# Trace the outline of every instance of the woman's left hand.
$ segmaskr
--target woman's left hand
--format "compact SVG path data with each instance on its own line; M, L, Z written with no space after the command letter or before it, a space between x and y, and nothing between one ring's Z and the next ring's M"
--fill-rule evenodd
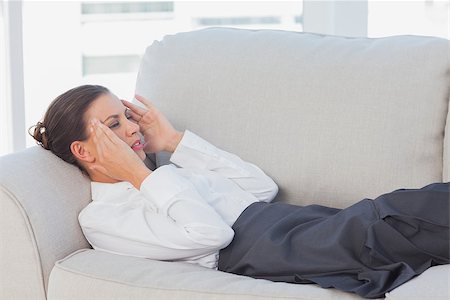
M162 151L174 152L182 137L184 134L176 130L167 119L152 103L142 96L136 95L136 99L144 105L144 109L125 100L121 101L130 111L131 116L138 124L146 142L144 151L154 153Z

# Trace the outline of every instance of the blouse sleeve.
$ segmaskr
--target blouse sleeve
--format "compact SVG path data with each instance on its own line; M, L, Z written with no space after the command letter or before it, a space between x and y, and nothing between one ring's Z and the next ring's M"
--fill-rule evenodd
M183 137L170 159L171 162L183 168L190 168L207 170L217 172L231 180L242 189L251 193L260 201L269 202L273 200L278 192L278 185L257 166L251 163L245 161L236 155L222 150L196 135L188 130L185 130Z
M212 253L227 246L232 240L234 232L210 206L202 198L190 182L177 174L173 165L167 165L157 169L144 180L139 193L135 193L132 197L137 197L119 203L95 201L83 210L79 217L80 224L87 239L95 249L122 254L161 260L177 260Z

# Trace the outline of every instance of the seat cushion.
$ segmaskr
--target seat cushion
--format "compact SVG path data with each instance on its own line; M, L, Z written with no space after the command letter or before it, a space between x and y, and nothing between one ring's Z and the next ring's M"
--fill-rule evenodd
M386 299L393 300L420 300L424 299L437 300L450 300L450 265L441 265L430 268L419 276L402 285L389 293L386 294Z
M307 285L279 283L226 273L186 263L174 262L164 262L132 257L117 255L90 249L83 249L72 254L64 259L57 262L50 275L49 284L48 299L86 299L106 299L110 300L119 299L219 299L253 299L269 297L273 299L299 299L303 300L324 299L333 299L348 300L361 298L353 294L346 293L333 289L324 289L312 284Z

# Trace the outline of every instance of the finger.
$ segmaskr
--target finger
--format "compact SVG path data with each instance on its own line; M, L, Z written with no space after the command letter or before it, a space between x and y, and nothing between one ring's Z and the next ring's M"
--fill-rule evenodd
M107 141L103 132L99 129L95 119L92 119L91 122L91 129L90 129L92 133L91 136L92 142L94 145L96 150L99 157L99 158L103 157L103 154L106 148L105 142Z
M94 118L93 122L96 136L99 141L103 141L105 144L106 147L108 142L115 144L117 136L107 127L98 120Z
M142 118L142 116L136 113L131 110L129 110L129 114L134 121L139 122Z
M93 151L93 155L96 159L100 159L100 161L103 157L103 144L102 142L98 140L95 130L95 127L92 120L91 119L88 126L88 130L89 134L88 139L90 143L93 147L91 150Z
M92 164L94 165L90 165L89 168L90 170L97 171L105 175L109 176L109 174L107 170L103 167L97 164Z
M93 139L95 136L95 130L94 125L92 120L90 120L88 124L88 139Z
M151 102L142 96L138 95L135 95L135 99L142 103L143 104L148 108L150 108L154 105Z
M141 107L130 102L125 100L121 100L123 104L133 112L141 116L145 114L147 110Z
M110 151L116 151L118 146L125 145L126 145L125 141L124 141L117 136L111 129L97 120L97 130L100 135L104 137L105 141L107 140L109 142L105 142L105 146L110 147Z

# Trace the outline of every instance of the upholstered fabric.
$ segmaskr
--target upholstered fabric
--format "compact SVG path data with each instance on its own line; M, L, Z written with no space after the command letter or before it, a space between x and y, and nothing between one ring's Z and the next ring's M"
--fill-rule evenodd
M315 285L299 285L283 283L277 283L240 276L217 271L186 263L159 262L140 258L121 256L93 250L82 250L56 263L51 275L48 296L48 300L65 299L103 300L128 299L219 299L256 299L260 298L309 300L318 299L338 299L342 300L361 299L353 294L344 293L334 289L323 289Z
M445 182L449 182L450 180L450 103L449 105L446 124L445 131L444 148L443 169L443 181ZM449 88L449 98L450 96L450 86ZM449 59L450 57L450 52L449 54Z
M420 187L432 182L450 179L449 52L449 41L437 38L406 36L377 39L348 38L269 30L209 29L166 37L148 48L142 63L136 87L138 93L151 99L179 129L188 128L220 147L262 167L281 187L278 200L302 204L315 203L343 208L365 197L372 197L402 187ZM70 253L89 246L82 234L77 221L78 212L90 201L89 181L78 170L38 147L33 148L0 158L0 299L44 299L49 281L49 299L167 299L173 298L218 299L252 299L263 298L294 299L356 299L352 295L321 289L313 285L292 285L255 280L184 264L158 262L83 250L64 259ZM404 295L421 295L424 290L436 299L450 299L441 279L450 268L444 265L438 272L433 268L387 295L393 300ZM167 163L168 153L159 153L156 158L158 165ZM432 295L427 287L436 286ZM63 259L54 267L54 262Z
M84 237L79 226L77 218L79 212L90 200L90 187L89 182L76 167L71 166L39 146L35 146L20 152L0 158L0 201L1 215L0 219L1 257L0 261L2 289L1 299L45 299L45 291L49 275L55 261L64 257L76 250L89 246Z
M14 194L1 185L0 190L0 284L0 299L28 299L45 300L45 292L43 283L42 270L35 238L32 228L26 213ZM24 288L25 284L27 288Z
M386 294L386 300L421 300L425 299L436 300L446 300L450 299L450 265L443 265L441 266L436 266L429 269L419 276L404 284L398 288Z
M278 199L299 204L316 203L343 208L365 197L372 198L400 187L420 187L432 182L442 181L444 129L447 115L449 81L448 40L427 37L405 36L375 39L334 37L314 34L264 30L256 31L216 28L168 36L148 48L142 62L136 86L137 93L149 98L181 129L188 128L221 147L259 165L278 182L281 189Z

